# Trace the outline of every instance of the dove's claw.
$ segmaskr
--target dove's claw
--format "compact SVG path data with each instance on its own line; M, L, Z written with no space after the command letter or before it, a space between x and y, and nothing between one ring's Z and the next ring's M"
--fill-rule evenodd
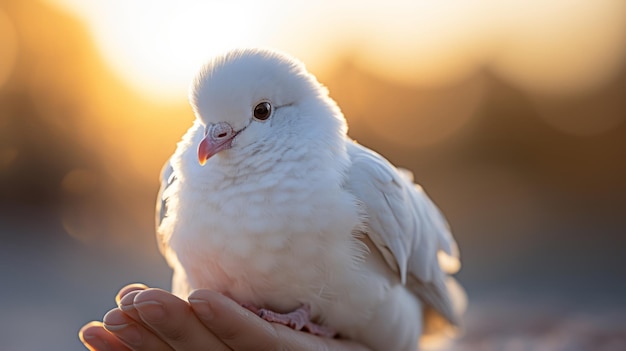
M337 334L330 328L312 322L310 318L310 306L304 305L292 312L283 314L266 309L260 309L245 303L243 306L256 314L263 319L269 322L281 324L289 327L295 330L304 331L308 332L314 335L332 338Z

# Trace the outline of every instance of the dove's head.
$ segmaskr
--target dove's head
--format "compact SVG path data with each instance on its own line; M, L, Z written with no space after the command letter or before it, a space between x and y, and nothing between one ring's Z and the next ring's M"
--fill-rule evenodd
M193 82L190 93L190 101L198 119L205 127L205 136L198 146L198 158L201 165L216 154L226 155L236 150L240 152L248 150L252 155L263 149L275 147L285 138L299 135L306 140L306 135L317 131L319 137L324 137L324 131L336 134L345 134L346 128L343 116L325 88L307 71L302 63L293 58L281 53L260 49L243 49L229 52L213 59L204 66Z

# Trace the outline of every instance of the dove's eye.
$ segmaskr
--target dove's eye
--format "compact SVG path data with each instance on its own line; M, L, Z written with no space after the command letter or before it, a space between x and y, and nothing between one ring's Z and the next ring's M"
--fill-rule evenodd
M266 120L270 117L271 113L271 104L268 102L262 102L258 104L255 106L253 113L254 118L261 121L265 121Z

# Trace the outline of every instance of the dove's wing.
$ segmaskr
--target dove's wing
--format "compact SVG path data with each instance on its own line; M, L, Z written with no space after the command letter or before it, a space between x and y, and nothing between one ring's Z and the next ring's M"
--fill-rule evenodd
M157 241L160 249L163 254L165 254L164 244L165 245L162 235L162 233L158 230L163 220L167 215L167 209L168 193L166 190L176 181L176 177L174 171L169 159L162 168L161 175L161 185L159 190L157 199L156 204L156 210L155 217L156 223Z
M171 186L176 183L178 179L172 166L170 158L165 164L161 172L161 183L156 204L156 233L158 246L162 254L170 265L173 270L172 283L172 292L180 298L185 298L192 290L187 278L186 273L180 266L174 263L178 259L174 259L175 253L168 245L165 238L166 234L161 226L162 222L168 215L168 202L170 197L174 195L175 189Z
M446 221L438 209L427 196L419 185L413 184L410 172L397 169L381 156L349 140L347 149L351 159L351 165L345 187L361 201L367 216L367 234L379 250L390 267L400 275L402 282L423 300L453 324L457 324L458 320L446 285L447 273L455 273L460 267L457 246L450 232Z

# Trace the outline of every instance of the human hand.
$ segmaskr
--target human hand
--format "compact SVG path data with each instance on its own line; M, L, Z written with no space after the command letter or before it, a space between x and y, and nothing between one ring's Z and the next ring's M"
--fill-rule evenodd
M196 350L232 350L236 351L261 350L317 350L368 351L365 347L350 341L318 337L304 332L294 330L282 325L267 322L230 299L216 292L204 289L194 291L189 295L189 303L161 289L152 289L140 284L131 284L121 289L116 298L119 307L111 310L103 318L104 323L93 321L82 327L79 334L81 340L89 349L97 351L112 351L175 350L179 351Z

